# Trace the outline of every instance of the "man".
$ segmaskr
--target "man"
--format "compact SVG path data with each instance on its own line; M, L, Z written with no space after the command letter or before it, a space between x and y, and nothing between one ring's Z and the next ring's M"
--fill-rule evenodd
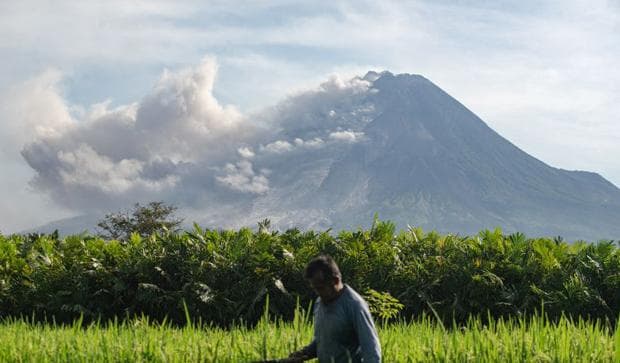
M311 287L319 296L314 307L314 339L310 344L302 349L291 354L288 361L303 361L318 357L319 363L338 362L354 362L373 363L381 361L381 349L377 333L367 304L360 295L349 286L343 283L340 271L336 263L330 256L323 255L313 259L306 267L304 276L309 282Z

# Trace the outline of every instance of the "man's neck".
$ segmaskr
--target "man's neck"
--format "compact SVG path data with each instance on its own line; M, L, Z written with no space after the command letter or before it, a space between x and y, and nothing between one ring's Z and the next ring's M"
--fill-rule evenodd
M334 287L336 292L332 298L326 301L323 301L323 303L327 305L335 301L342 295L345 290L345 288L344 284L340 283Z

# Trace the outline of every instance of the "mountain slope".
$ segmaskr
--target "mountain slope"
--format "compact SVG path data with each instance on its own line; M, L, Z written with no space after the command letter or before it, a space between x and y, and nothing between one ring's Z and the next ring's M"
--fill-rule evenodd
M357 145L333 164L327 177L321 185L320 193L326 207L331 202L340 201L343 210L334 212L338 225L353 222L347 213L370 218L366 210L379 212L382 218L391 219L402 225L407 223L454 232L473 233L480 229L500 226L509 231L518 230L533 234L557 234L579 238L620 236L620 229L614 221L620 220L620 190L597 174L553 168L527 154L496 133L470 111L436 86L421 76L403 75L394 76L385 72L372 86L379 91L372 96L381 114L363 129L369 140ZM354 206L350 204L351 195L360 191L360 183L364 185L364 195Z

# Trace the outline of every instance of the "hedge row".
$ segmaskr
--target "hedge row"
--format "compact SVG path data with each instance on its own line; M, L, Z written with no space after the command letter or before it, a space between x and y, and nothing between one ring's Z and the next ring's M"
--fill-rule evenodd
M474 236L443 235L418 229L396 232L392 222L377 221L370 230L342 231L337 234L293 229L282 232L239 230L204 230L195 225L192 231L158 234L143 238L135 234L127 241L105 240L93 236L79 235L60 238L56 235L24 235L0 236L0 316L33 316L58 322L70 321L82 315L85 320L124 318L143 314L155 319L184 323L186 308L192 318L220 325L243 321L251 323L259 320L268 295L271 314L287 319L292 317L296 302L308 307L314 296L302 276L305 265L315 254L326 253L332 255L340 265L345 281L357 290L372 297L375 312L381 310L381 297L396 297L404 306L399 316L407 318L429 313L447 321L463 321L472 315L500 317L529 315L543 308L551 319L565 314L574 317L600 318L615 322L620 312L620 253L613 241L567 243L559 239L529 239L520 233L505 235L499 230L485 230Z

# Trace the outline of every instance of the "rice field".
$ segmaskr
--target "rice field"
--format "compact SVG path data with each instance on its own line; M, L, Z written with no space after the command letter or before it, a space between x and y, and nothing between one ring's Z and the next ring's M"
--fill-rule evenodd
M106 324L90 324L85 326L78 321L72 325L34 324L22 319L9 319L0 323L0 361L5 362L249 362L286 357L291 352L308 343L312 334L312 325L299 317L291 322L261 322L253 328L239 327L228 329L206 326L189 325L185 327L174 327L169 324L153 324L145 318ZM584 321L572 321L563 317L555 324L537 316L527 319L492 320L484 326L480 319L470 319L466 325L445 328L430 317L423 317L414 322L381 324L378 328L382 345L384 362L620 362L620 329L613 330L604 324Z

